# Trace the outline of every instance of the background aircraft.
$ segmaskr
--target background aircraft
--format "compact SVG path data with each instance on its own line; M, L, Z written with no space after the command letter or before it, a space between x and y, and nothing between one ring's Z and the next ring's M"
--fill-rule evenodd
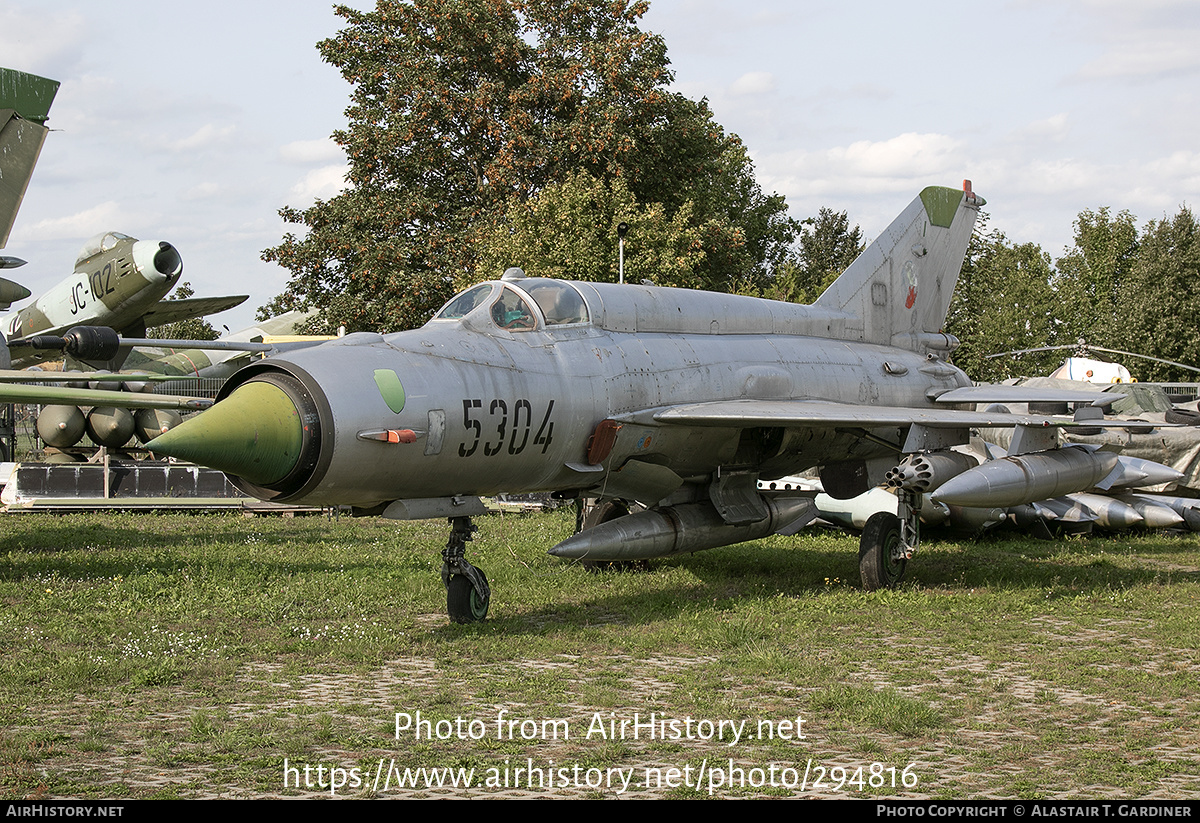
M160 301L177 283L184 267L180 255L171 244L161 241L140 241L118 232L102 232L86 242L77 258L73 274L26 307L0 318L0 329L10 339L39 334L60 335L77 325L105 325L133 337L143 337L147 328L217 312L242 304L247 296ZM11 69L0 69L0 249L6 244L46 136L48 113L60 83ZM0 279L0 308L30 297L29 290L14 282ZM45 351L29 349L13 365L22 368L50 357ZM0 267L15 268L25 261L5 256ZM120 364L105 364L111 369Z
M9 69L0 68L0 250L5 247L48 130L45 125L50 107L59 86L57 81ZM23 286L5 278L0 278L0 309L31 296L30 291ZM22 259L0 255L0 269L17 268L25 263Z
M7 68L0 68L0 167L4 171L0 176L0 249L5 246L49 128L45 126L50 108L60 84L56 81Z
M736 543L804 525L816 515L810 496L760 493L758 483L818 467L827 493L852 498L923 456L935 465L922 486L956 506L959 498L1038 499L1090 488L1114 466L1084 449L1058 450L1056 427L1077 425L1070 419L966 410L962 405L1023 397L1088 403L1111 395L976 386L946 358L958 341L940 331L981 201L966 182L963 190L927 187L812 306L688 290L528 278L518 269L455 296L424 328L387 335L362 333L256 362L230 378L213 408L156 439L155 451L224 470L239 488L263 500L354 506L358 512L407 519L449 516L452 528L442 570L450 616L456 622L483 619L491 597L486 576L463 556L483 494L538 491L602 499L579 533L550 550L564 559L613 560L665 556ZM921 492L907 481L897 489L898 513L880 512L867 521L860 546L860 570L867 589L894 584L917 546ZM972 427L1018 426L1010 460L976 466L955 458L950 448L967 442ZM1025 488L1012 484L1002 471L1014 465L1026 471Z
M102 406L119 399L130 407L164 409L200 409L212 404L208 400L189 397L144 394L132 399L127 392L84 389L68 386L16 385L7 381L61 380L62 377L10 370L13 362L4 332L13 329L61 334L71 326L108 319L133 324L144 333L143 314L135 314L124 300L132 291L118 284L134 282L127 275L131 269L151 269L156 280L170 283L149 302L157 302L176 281L183 265L169 243L135 249L136 240L112 233L101 235L87 245L77 264L77 274L37 303L0 320L0 403L73 403ZM5 246L47 134L46 119L60 83L12 69L0 68L0 249ZM0 277L0 309L31 296L31 292L22 285ZM100 351L93 346L79 344L96 337L83 328L54 350L73 346L94 356ZM25 346L18 363L36 362L52 355L40 348ZM73 301L76 309L67 325L58 325L50 318L61 316L60 307ZM0 268L17 268L25 263L21 259L0 255ZM80 280L79 263L95 266L96 278L86 272ZM0 458L8 459L6 446L0 442ZM182 318L174 315L164 315L163 323ZM92 303L92 311L82 311L85 302ZM198 306L181 307L186 311L196 311ZM141 295L133 288L133 298Z
M0 328L10 340L42 334L60 335L77 326L106 326L132 337L144 337L147 328L229 309L249 299L245 295L214 298L190 298L167 301L161 300L177 283L183 270L182 257L172 245L164 241L141 241L117 232L106 232L97 235L84 244L71 275L26 307L0 318ZM55 356L46 350L31 350L13 361L17 367L33 364ZM107 368L119 367L119 362L102 364Z
M126 397L134 398L158 381L157 391L189 393L198 378L224 379L248 362L252 356L281 345L313 343L330 337L295 336L294 331L312 312L290 312L223 336L215 341L186 341L144 340L124 358L126 367L121 374L85 375L70 371L59 373L61 379L78 381L81 388L99 377L130 393ZM60 451L74 448L86 433L94 444L114 448L125 447L135 434L139 443L146 444L183 421L176 408L138 408L132 400L127 406L115 401L96 408L61 403L44 407L37 417L37 432L46 445ZM70 459L66 454L56 459Z

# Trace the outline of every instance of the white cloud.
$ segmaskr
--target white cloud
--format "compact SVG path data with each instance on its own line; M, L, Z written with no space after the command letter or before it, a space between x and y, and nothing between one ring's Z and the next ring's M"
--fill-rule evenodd
M307 165L317 163L326 163L342 159L343 155L342 148L330 138L325 138L316 140L296 141L283 145L279 151L281 159L285 162L298 165Z
M295 199L293 206L300 207L317 199L326 199L336 195L345 187L345 176L349 170L348 164L326 166L308 172L290 191L291 197Z
M1037 140L1062 141L1066 137L1069 129L1070 119L1066 113L1060 113L1047 118L1032 122L1014 132L1013 137L1018 140L1032 139Z
M0 51L5 66L58 79L66 73L67 66L75 66L78 62L88 31L84 15L74 12L50 13L6 5L0 8Z
M109 200L89 209L59 218L44 219L29 226L23 233L26 238L37 241L52 240L76 240L89 237L97 232L109 230L120 230L121 226L132 222L116 201Z
M729 88L729 92L735 96L758 95L770 93L775 90L775 78L770 72L751 72L741 75Z
M827 184L855 190L893 190L910 187L913 179L938 178L963 166L961 143L948 135L907 133L882 141L857 141L851 144L814 152L790 152L755 156L756 165L764 178L776 178L781 190L822 188Z
M1192 40L1196 31L1145 30L1132 34L1129 39L1116 43L1100 58L1084 65L1079 72L1080 78L1088 80L1102 80L1118 78L1147 78L1184 72L1194 72L1200 69L1200 56Z
M846 172L873 177L897 177L906 179L935 175L953 167L958 161L959 141L942 134L920 134L909 132L884 141L858 141L843 149L833 149L826 153L831 162L841 165Z
M236 127L231 125L218 127L210 123L201 127L187 137L169 144L169 148L175 151L188 152L200 150L226 142L229 137L235 133Z
M206 181L195 186L188 190L184 195L184 199L189 200L198 200L209 199L219 195L223 192L223 188L216 183L211 181Z

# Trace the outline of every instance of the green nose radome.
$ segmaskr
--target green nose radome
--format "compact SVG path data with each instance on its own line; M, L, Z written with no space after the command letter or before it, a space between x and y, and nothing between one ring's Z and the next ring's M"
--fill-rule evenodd
M260 486L268 486L285 478L298 464L303 444L303 424L294 403L281 388L266 382L251 381L235 389L230 396L198 415L154 439L152 445L153 452L189 461L234 475Z

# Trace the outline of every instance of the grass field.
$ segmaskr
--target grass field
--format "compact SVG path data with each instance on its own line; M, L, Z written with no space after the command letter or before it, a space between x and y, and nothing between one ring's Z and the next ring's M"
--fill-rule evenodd
M899 590L866 594L858 589L856 538L815 531L659 562L648 571L592 573L550 558L544 550L572 532L573 515L562 513L486 517L468 556L486 571L494 589L491 617L481 625L449 625L439 573L446 523L171 514L5 515L0 540L0 794L7 798L94 797L771 797L903 797L1200 798L1200 545L1194 536L1131 534L1048 543L1014 538L926 542Z

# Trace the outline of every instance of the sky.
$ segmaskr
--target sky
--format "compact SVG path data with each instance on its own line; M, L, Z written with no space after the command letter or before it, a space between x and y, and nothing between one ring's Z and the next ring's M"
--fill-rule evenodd
M1082 209L1130 210L1140 226L1200 202L1200 2L1185 0L999 0L990 3L764 0L653 0L642 26L665 38L678 92L708 100L719 123L744 139L764 191L785 194L792 217L803 220L825 207L844 212L872 239L927 185L959 187L966 178L988 202L989 224L1015 242L1035 242L1055 258L1072 242L1072 223ZM210 319L235 330L253 323L254 310L284 290L288 272L259 258L289 230L276 212L335 195L342 185L345 158L329 135L344 126L350 88L315 49L343 23L328 3L305 0L252 0L178 4L143 0L0 2L0 64L62 81L48 125L52 128L5 252L30 261L8 275L40 294L68 275L85 240L108 229L176 245L197 295L250 294L248 303Z

